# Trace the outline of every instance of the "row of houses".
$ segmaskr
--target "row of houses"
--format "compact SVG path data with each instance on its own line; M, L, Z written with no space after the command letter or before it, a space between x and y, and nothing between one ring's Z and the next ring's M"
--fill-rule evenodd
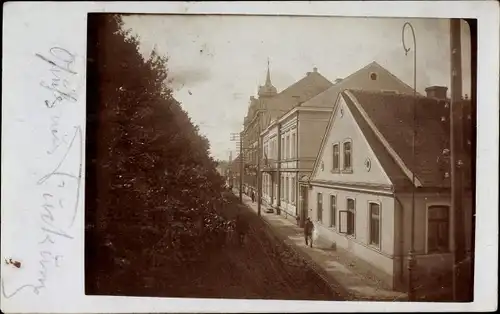
M271 82L269 66L265 85L259 88L259 98L251 97L242 135L244 168L244 191L257 193L258 177L262 180L262 201L275 208L276 212L302 224L305 218L310 217L317 223L322 238L350 251L373 265L373 272L392 289L405 287L408 279L407 258L412 237L419 273L423 277L451 268L452 257L450 167L449 162L450 134L450 104L445 86L431 86L426 89L426 95L421 95L375 61L348 76L333 83L320 74L316 68L299 81L279 93ZM471 219L473 203L471 165L472 120L470 100L463 100L469 113L465 119L465 144L467 153L461 159L465 172L466 191L464 199L465 215L463 231L467 239L471 239L472 228ZM234 165L239 163L241 156L237 156ZM414 220L411 215L412 207L415 211ZM466 245L469 250L472 244L469 240ZM410 227L413 221L414 233Z

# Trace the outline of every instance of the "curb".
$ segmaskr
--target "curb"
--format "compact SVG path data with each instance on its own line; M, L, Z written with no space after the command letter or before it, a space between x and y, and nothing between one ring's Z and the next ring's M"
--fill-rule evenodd
M308 255L300 251L292 244L288 243L288 238L278 232L276 232L270 223L265 219L261 216L260 218L250 206L244 203L243 205L249 209L253 213L263 221L266 228L269 233L303 259L308 266L327 284L334 293L345 299L342 301L354 301L360 298L357 298L333 278L327 274L323 268Z
M353 295L345 288L333 278L325 273L321 266L316 262L308 255L304 253L288 242L288 238L282 235L277 233L269 222L261 217L261 219L265 224L272 235L283 243L296 254L301 257L310 268L328 285L333 292L346 299L343 301L350 301L354 300Z
M391 297L374 297L361 294L354 292L347 288L338 281L334 276L330 275L324 270L322 266L306 253L303 252L292 244L288 242L289 239L285 236L274 231L274 229L270 223L262 217L261 218L265 223L270 231L271 234L283 242L287 246L297 254L302 257L315 273L327 283L333 291L345 299L344 301L362 301L397 302L408 301L404 298L399 298L395 299Z
M289 239L274 229L270 222L268 222L262 215L260 218L265 224L269 232L276 238L285 244L290 249L303 259L306 263L331 289L334 292L345 299L345 301L368 301L391 302L402 302L407 301L405 297L394 298L392 297L373 296L361 294L351 290L343 285L331 275L326 272L320 264L315 261L312 257L298 248L293 244L289 243ZM244 204L242 204L258 217L257 213L249 205L244 202Z

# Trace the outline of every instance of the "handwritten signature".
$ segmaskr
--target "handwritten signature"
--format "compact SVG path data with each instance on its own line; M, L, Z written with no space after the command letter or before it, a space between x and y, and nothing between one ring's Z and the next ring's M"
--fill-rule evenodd
M74 240L69 230L74 224L80 203L80 196L82 183L83 161L83 138L81 126L73 126L71 130L65 130L61 128L61 105L68 102L76 102L78 98L75 89L71 87L72 80L76 79L77 72L73 69L75 61L75 56L65 49L60 47L54 47L49 50L50 57L46 57L41 54L36 54L37 57L50 65L51 79L48 85L45 80L39 84L50 92L51 97L44 101L45 106L50 112L50 124L51 144L46 153L50 156L63 155L56 160L56 166L47 174L42 177L35 183L43 188L41 209L40 213L42 240L38 242L40 248L39 255L39 275L34 284L21 285L10 293L6 294L4 278L1 279L2 291L4 298L10 298L25 290L32 291L37 296L44 287L45 289L50 267L59 267L64 255L55 252L57 240ZM62 148L66 149L57 155ZM70 137L70 142L66 139ZM64 225L63 221L68 221Z
M58 47L54 47L49 50L49 53L58 60L54 61L40 54L34 54L39 58L46 62L52 66L50 70L53 76L49 85L44 81L40 82L40 85L52 92L53 100L45 100L45 104L48 108L52 108L65 100L76 102L77 100L76 90L70 87L70 79L67 78L78 74L72 68L75 61L75 56L63 48Z

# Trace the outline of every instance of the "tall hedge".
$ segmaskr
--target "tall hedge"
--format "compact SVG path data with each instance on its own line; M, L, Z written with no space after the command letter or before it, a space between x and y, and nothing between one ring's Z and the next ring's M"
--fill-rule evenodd
M207 232L218 232L225 223L217 214L223 188L223 178L216 172L216 163L209 155L209 142L199 132L172 93L166 82L170 79L167 67L167 58L153 51L149 58L143 58L138 49L139 40L124 29L120 16L103 14L89 19L89 38L94 38L93 49L89 55L89 97L93 110L89 110L89 125L96 129L88 133L95 139L88 139L88 150L94 147L95 155L87 166L93 169L87 176L87 198L95 197L87 203L87 232L89 246L96 248L87 250L92 257L87 259L87 264L100 259L109 271L118 267L151 267L159 261L173 265L181 265L201 254L208 241L213 238Z

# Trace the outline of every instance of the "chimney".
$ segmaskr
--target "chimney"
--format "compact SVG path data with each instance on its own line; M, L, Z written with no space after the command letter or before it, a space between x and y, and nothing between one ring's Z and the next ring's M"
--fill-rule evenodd
M430 86L425 89L426 93L427 93L427 97L432 98L443 100L446 100L447 98L447 92L448 88L444 86Z
M317 73L318 72L318 68L316 67L314 67L313 70L313 72Z

